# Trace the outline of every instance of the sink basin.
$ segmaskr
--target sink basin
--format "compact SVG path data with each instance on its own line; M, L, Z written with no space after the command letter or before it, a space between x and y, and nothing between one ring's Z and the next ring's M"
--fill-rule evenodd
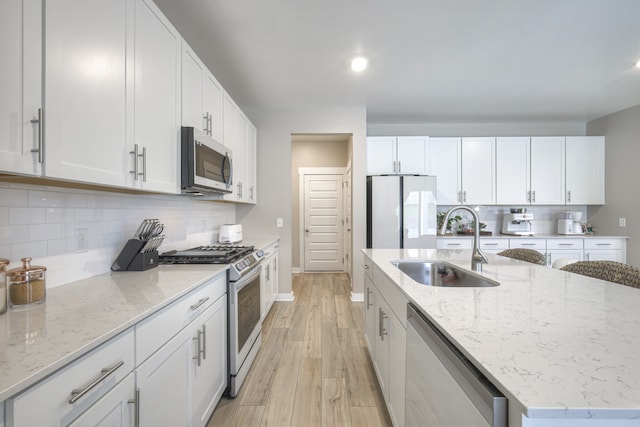
M491 287L500 285L499 283L476 274L470 271L463 270L456 266L445 262L435 261L395 261L391 263L415 281L424 285L446 287Z

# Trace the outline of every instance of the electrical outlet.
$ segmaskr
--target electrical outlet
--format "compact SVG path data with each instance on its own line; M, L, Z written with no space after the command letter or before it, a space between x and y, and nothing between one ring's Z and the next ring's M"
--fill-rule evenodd
M75 248L76 252L84 252L88 251L88 228L79 228L75 230Z
M282 228L284 225L283 218L277 218L276 220L276 224L277 228Z
M626 218L619 218L619 227L626 227Z

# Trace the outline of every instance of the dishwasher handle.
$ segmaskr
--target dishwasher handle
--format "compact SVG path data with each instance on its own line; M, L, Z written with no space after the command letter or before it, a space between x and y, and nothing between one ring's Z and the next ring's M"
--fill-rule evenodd
M508 403L506 398L449 340L446 336L439 331L434 324L421 313L413 304L409 303L407 307L407 320L438 358L481 414L492 427L506 427L508 423L507 411Z

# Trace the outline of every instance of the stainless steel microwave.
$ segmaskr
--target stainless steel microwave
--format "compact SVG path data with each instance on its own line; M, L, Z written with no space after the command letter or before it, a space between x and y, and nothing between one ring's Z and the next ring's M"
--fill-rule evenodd
M181 190L182 194L198 195L216 193L231 193L233 169L232 164L232 151L199 130L192 127L182 127L181 132Z

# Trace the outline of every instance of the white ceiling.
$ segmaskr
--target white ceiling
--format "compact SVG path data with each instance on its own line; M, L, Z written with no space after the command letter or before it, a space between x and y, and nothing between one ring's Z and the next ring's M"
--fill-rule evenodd
M640 68L634 68L633 63L640 58L640 0L263 0L154 0L242 108L355 107L366 106L368 123L459 122L585 121L640 104ZM348 69L349 60L356 52L368 56L371 65L364 74L356 75Z

